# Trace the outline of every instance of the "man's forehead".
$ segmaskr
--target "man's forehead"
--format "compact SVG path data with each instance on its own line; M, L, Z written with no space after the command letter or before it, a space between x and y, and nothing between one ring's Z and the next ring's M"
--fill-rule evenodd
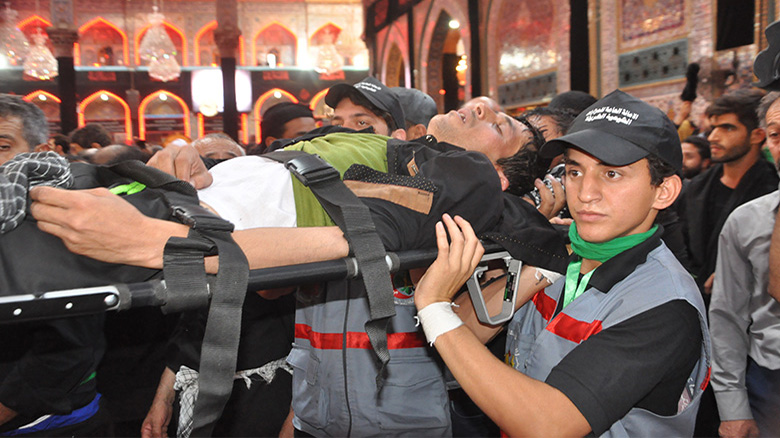
M736 113L725 113L723 114L714 114L709 117L710 122L714 124L737 124L742 125Z

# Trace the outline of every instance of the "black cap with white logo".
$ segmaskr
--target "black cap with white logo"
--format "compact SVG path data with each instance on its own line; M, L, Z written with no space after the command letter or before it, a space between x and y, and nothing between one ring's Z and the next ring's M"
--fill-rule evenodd
M552 158L562 153L567 148L573 146L595 157L606 164L616 166L628 165L650 155L656 156L679 172L682 167L682 150L676 127L661 110L619 90L615 90L586 109L577 117L566 135L548 142L539 150L541 157Z
M396 125L396 129L405 129L406 125L405 120L405 115L402 107L396 96L389 88L373 77L367 77L354 85L350 85L345 83L336 85L330 88L325 97L325 103L330 107L335 109L339 102L350 94L356 91L365 97L373 104L382 111L389 113Z

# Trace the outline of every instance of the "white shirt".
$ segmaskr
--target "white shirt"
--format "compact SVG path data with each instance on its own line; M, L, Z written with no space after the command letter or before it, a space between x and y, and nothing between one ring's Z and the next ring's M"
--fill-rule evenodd
M227 160L213 167L210 171L214 180L210 186L198 192L200 200L220 216L234 224L236 230L261 227L295 227L297 223L295 203L290 172L279 162L259 156L244 156Z

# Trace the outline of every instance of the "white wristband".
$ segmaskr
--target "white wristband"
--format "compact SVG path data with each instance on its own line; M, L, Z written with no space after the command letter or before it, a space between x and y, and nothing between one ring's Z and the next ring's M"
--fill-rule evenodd
M453 312L452 308L455 304L447 302L437 302L428 305L419 311L417 315L418 320L422 326L427 339L432 346L437 337L445 333L460 327L463 323L461 319Z

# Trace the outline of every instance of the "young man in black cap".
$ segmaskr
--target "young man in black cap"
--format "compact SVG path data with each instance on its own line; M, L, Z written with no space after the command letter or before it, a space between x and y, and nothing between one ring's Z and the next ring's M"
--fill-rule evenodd
M374 133L404 140L406 136L405 130L406 124L404 111L397 97L389 88L373 77L368 77L354 85L344 84L338 84L330 88L325 98L325 103L335 110L331 121L333 125L343 126L357 131L372 128Z
M436 229L440 255L415 289L415 303L426 334L466 392L508 435L581 436L591 433L625 436L691 436L701 393L708 383L710 350L703 304L695 283L660 239L662 228L653 224L659 211L671 205L681 190L681 155L679 139L673 123L659 110L617 90L582 112L567 135L547 143L539 152L547 157L565 153L567 199L574 221L569 233L574 251L565 277L538 293L517 312L509 327L506 358L512 369L496 359L481 345L498 329L478 324L468 301L461 299L457 318L449 302L481 258L482 248L467 221L445 215Z

